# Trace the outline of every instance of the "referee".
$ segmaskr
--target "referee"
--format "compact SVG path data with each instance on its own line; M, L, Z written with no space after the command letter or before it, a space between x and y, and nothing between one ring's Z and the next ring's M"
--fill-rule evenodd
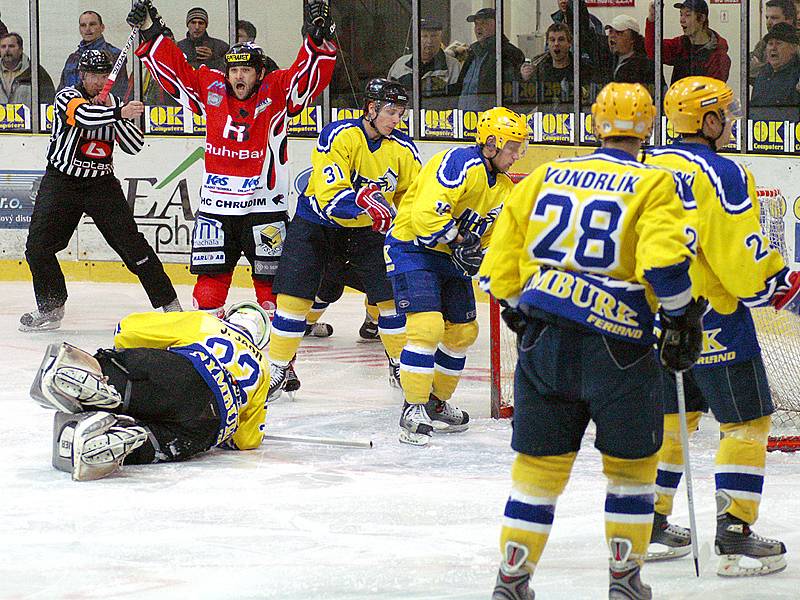
M31 270L37 309L21 315L20 331L52 330L60 327L67 295L65 279L55 254L66 248L84 213L90 216L104 238L141 282L154 308L162 307L165 312L181 310L176 293L159 259L137 227L118 180L114 175L112 157L115 141L127 154L137 154L143 146L143 134L132 120L143 113L144 105L136 100L123 105L120 99L109 94L104 105L93 104L113 67L108 55L101 50L86 50L79 60L80 85L65 87L56 94L54 123L47 156L48 162L35 203L26 244L26 258Z

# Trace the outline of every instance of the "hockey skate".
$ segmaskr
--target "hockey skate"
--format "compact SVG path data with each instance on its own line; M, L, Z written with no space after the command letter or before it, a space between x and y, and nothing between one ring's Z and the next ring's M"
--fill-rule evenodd
M645 560L650 561L668 560L683 557L691 552L691 541L689 529L669 523L666 515L655 512L654 517L650 543Z
M322 322L318 322L313 324L307 324L304 333L304 337L308 337L325 338L330 337L333 333L333 328L330 324Z
M435 396L432 393L429 400L424 406L433 426L434 432L439 433L453 433L462 432L468 429L469 425L469 416L467 412L460 409L445 401L440 400Z
M285 366L278 365L274 363L270 363L270 379L267 403L273 402L279 398L286 387L287 373L289 369L289 365Z
M400 420L400 431L399 442L419 446L426 446L430 440L433 426L424 405L420 404L411 404L404 402L403 409Z
M128 455L147 441L148 437L147 431L131 418L123 415L115 415L105 412L89 412L76 416L57 412L54 421L53 465L58 469L70 472L74 481L89 481L106 477L118 469Z
M535 594L529 586L530 580L530 575L524 568L528 553L527 547L508 540L505 546L505 556L498 573L494 590L492 596L492 600L534 600Z
M787 566L785 558L786 549L784 544L778 540L765 538L755 534L747 523L726 512L717 516L717 526L715 544L715 553L720 556L717 574L724 577L738 577L745 576L766 575L783 571Z
M284 390L289 396L291 400L294 400L296 391L300 389L301 383L296 373L294 366L294 359L290 363L286 372Z
M51 310L43 312L37 309L26 313L21 316L18 329L23 332L38 331L46 331L59 329L65 313L64 305Z
M652 591L650 586L642 582L640 578L640 564L631 557L632 547L631 541L625 538L612 538L608 541L611 554L609 561L609 600L652 600Z
M182 312L183 310L179 300L176 296L176 298L167 304L161 307L164 313L173 312Z
M372 320L368 313L359 330L359 335L362 340L367 341L380 341L378 323Z
M388 362L389 377L388 378L390 388L402 389L400 377L400 361L393 359L385 352Z

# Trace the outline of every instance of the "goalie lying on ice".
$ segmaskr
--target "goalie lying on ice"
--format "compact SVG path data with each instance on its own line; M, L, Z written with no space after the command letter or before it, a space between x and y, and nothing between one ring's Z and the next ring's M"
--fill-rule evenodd
M223 320L202 311L179 313L138 313L127 316L119 323L112 350L99 350L94 356L66 343L49 345L31 388L31 398L46 408L56 409L53 437L53 466L71 473L74 480L82 481L103 478L123 465L181 461L216 446L242 450L257 448L262 440L269 382L268 364L262 350L269 336L269 320L265 311L254 302L243 302L230 307Z

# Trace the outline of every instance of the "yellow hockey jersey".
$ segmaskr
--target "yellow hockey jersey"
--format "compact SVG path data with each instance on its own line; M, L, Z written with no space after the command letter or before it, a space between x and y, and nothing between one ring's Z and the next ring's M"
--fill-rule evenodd
M388 202L398 205L419 171L421 163L416 146L409 136L395 129L390 136L374 140L368 139L361 119L352 119L332 122L324 128L312 153L312 171L306 190L298 198L297 215L309 221L332 227L366 227L372 225L372 220L356 203L356 194L364 186L371 183L377 184Z
M698 214L697 260L692 265L690 273L693 284L693 295L707 297L712 308L704 318L705 344L697 367L711 366L749 359L760 352L753 322L748 308L767 305L776 291L786 290L788 270L779 252L771 247L760 226L759 209L754 179L748 169L718 154L703 144L679 143L647 150L644 159L647 163L665 167L673 171L690 191L696 201Z
M692 254L689 244L696 235L693 220L695 213L691 200L682 196L679 182L669 170L643 165L623 151L602 148L589 156L564 159L542 165L515 187L500 216L480 273L482 288L506 303L542 310L576 322L602 334L640 344L652 344L654 313L659 300L668 311L682 308L692 297L688 272Z
M438 153L427 162L411 186L387 236L387 273L391 275L417 269L437 269L436 264L451 270L449 256L452 252L446 244L462 232L470 231L479 235L484 248L488 246L497 217L513 187L511 179L504 173L494 174L486 167L479 146L455 148ZM445 257L447 261L436 260L436 256Z
M201 311L164 313L150 312L132 314L122 319L117 327L114 343L116 348L130 348L141 347L167 349L188 358L216 396L220 417L220 430L215 444L241 450L257 448L261 443L265 426L266 401L269 384L269 366L266 356L244 335L216 317Z

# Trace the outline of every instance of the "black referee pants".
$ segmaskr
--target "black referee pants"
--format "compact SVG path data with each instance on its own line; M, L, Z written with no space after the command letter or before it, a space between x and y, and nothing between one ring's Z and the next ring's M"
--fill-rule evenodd
M68 297L64 276L55 254L66 248L84 213L90 216L106 241L121 258L128 269L138 277L154 309L163 306L176 298L175 290L154 250L138 230L131 210L126 201L119 182L112 174L94 178L81 178L70 176L48 166L37 195L27 238L25 255L32 274L34 292L39 310L48 311L63 305Z

